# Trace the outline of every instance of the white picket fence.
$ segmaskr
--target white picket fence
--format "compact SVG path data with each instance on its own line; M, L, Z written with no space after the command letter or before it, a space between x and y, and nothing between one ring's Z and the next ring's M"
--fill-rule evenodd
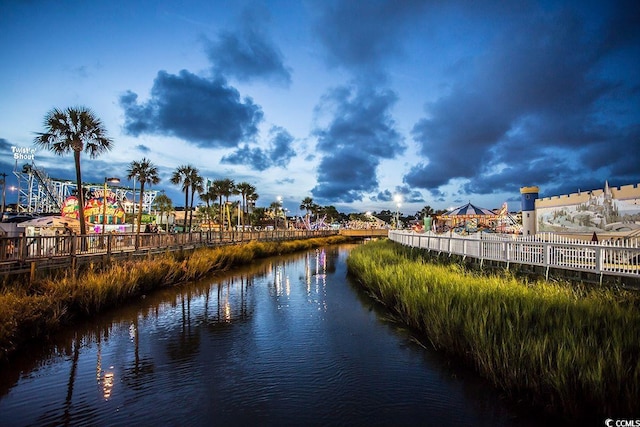
M390 239L403 245L483 260L501 261L508 265L512 263L533 265L546 267L547 276L550 268L590 272L602 275L608 275L640 277L640 243L637 238L613 241L589 242L548 233L526 236L481 233L465 236L454 233L437 234L432 232L418 233L406 230L390 230L388 235Z

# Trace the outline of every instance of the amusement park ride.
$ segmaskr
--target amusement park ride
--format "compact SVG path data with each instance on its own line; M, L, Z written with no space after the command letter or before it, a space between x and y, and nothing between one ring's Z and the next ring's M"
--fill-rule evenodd
M60 213L65 200L69 197L77 193L77 185L74 181L56 179L49 177L45 170L36 166L34 162L19 167L17 161L13 172L17 179L18 200L16 210L20 212L33 214ZM126 213L133 213L137 208L139 202L134 202L136 194L135 188L121 187L115 187L110 189L115 194L118 203ZM142 204L143 212L151 213L152 206L158 191L154 190L145 190ZM90 183L83 185L85 192L90 193L101 191L105 183L94 184Z

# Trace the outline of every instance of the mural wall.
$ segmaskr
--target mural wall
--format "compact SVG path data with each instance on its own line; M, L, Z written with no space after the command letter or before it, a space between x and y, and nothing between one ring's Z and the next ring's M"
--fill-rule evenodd
M605 188L601 189L561 196L540 199L536 200L536 215L538 226L538 232L593 232L616 231L628 231L640 229L640 187L636 185L630 185L617 188L608 186L605 182Z

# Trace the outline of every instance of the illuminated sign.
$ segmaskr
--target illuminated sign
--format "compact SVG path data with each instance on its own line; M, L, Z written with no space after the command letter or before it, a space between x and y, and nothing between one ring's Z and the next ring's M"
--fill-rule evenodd
M11 149L13 156L14 160L32 160L32 162L35 158L35 151L37 151L33 148L20 147L12 146Z
M123 224L125 221L125 213L123 208L118 205L116 194L108 190L106 194L106 206L105 203L104 190L94 190L91 198L88 199L84 207L84 214L85 220L89 223L95 223L99 224L103 223L103 214L106 214L104 223L108 224ZM61 216L79 219L79 214L78 201L76 196L70 196L64 201L61 213Z

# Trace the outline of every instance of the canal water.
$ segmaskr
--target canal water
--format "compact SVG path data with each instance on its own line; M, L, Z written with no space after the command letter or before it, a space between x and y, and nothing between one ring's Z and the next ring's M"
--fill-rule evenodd
M385 312L347 278L345 261L352 246L337 246L255 262L245 268L173 289L158 292L57 335L55 344L32 349L13 363L0 368L0 426L95 425L177 426L248 425L484 426L538 425L533 416L513 407L485 381L426 346L421 346L413 336L385 316Z

